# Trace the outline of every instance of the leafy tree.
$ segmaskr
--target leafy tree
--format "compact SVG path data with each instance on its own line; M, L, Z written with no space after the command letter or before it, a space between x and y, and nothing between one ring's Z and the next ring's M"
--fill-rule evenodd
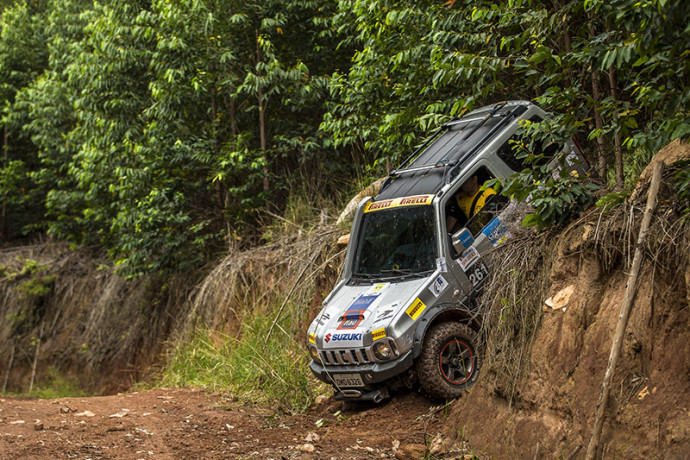
M297 5L283 0L253 5L227 0L90 5L79 0L60 0L52 5L47 23L50 68L21 91L21 102L29 120L23 126L35 144L41 164L31 175L40 186L47 206L51 233L78 243L105 247L123 273L133 275L146 271L177 270L199 263L232 227L263 206L285 200L281 191L294 176L293 165L316 159L321 164L325 147L317 131L328 79L310 73L308 64L320 72L332 72L334 62L324 58L336 44L323 6L313 1ZM271 191L264 185L270 177Z
M0 124L2 143L2 162L0 166L0 176L3 186L0 192L0 231L2 239L18 236L24 226L40 218L42 211L42 202L36 195L26 172L38 165L31 146L21 129L27 117L15 108L17 93L41 73L47 64L44 41L44 34L41 25L41 3L30 4L19 2L2 10L0 26Z
M74 142L70 140L69 135L76 125L76 116L73 103L81 89L69 79L69 68L84 50L84 30L88 21L91 2L84 0L56 0L51 2L45 13L44 23L45 43L48 62L45 71L19 90L16 97L15 110L22 115L22 132L27 134L32 141L33 151L38 163L28 174L31 179L34 192L43 204L47 218L33 223L34 227L43 228L51 224L51 219L59 218L61 223L52 222L53 228L70 227L64 215L77 212L74 203L62 198L75 190L77 184L68 173L69 166L77 150ZM79 230L72 228L75 233Z
M605 179L610 166L614 166L617 185L622 188L624 164L634 162L676 137L688 137L688 46L688 2L664 0L641 2L626 0L608 2L592 0L551 1L529 0L506 0L498 2L461 0L423 5L408 1L375 1L341 0L335 23L355 36L356 51L349 72L335 75L332 84L334 100L322 127L333 134L336 143L359 149L372 165L384 156L396 159L441 119L459 115L477 105L508 99L530 98L557 115L551 123L533 128L534 147L546 140L560 141L576 135L589 153L596 153L598 174ZM517 181L531 188L532 178L524 175Z

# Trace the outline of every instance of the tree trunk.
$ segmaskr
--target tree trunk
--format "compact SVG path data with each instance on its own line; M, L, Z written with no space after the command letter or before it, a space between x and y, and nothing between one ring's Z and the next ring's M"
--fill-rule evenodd
M31 393L32 389L35 379L38 359L39 359L40 349L44 328L44 321L41 322L40 330L35 352L34 360L32 366L32 370L28 392Z
M594 103L593 104L595 123L595 128L598 132L603 129L603 121L599 105L601 99L602 93L600 81L600 75L598 70L592 70L591 75L592 94ZM605 152L605 141L602 135L598 135L596 139L598 154L598 164L597 166L598 172L602 180L606 180L606 168L607 164ZM593 24L594 19L591 13L589 15L589 35L592 40L595 36L595 32Z
M623 161L622 146L620 134L620 127L616 132L614 138L615 160L616 184L617 188L621 191L624 187L624 180ZM615 71L612 64L609 69L608 74L610 86L610 91L612 96L615 101L619 100ZM619 124L619 117L616 112L614 116L617 124Z
M217 93L215 81L211 88L212 114L212 127L213 131L214 153L215 158L219 158L221 149L220 133L217 106ZM215 183L216 200L218 208L222 210L223 208L223 188L221 180L216 180ZM213 73L215 70L213 65L211 65L210 69Z
M624 297L619 314L619 318L612 343L609 360L602 385L599 401L596 410L594 424L589 444L586 453L585 460L593 460L597 452L603 426L604 416L610 392L610 384L619 358L624 336L636 291L638 278L653 212L656 206L656 200L664 166L663 162L657 162L655 166L642 223L638 238Z
M0 212L0 234L3 240L7 242L9 235L8 235L6 214L7 212L6 197L3 197ZM8 158L9 143L8 138L8 133L7 126L4 126L3 145L3 168L7 168Z
M266 155L266 146L265 113L265 103L263 95L263 90L260 83L258 87L259 124L260 134L260 144L264 162L264 169L263 190L267 191L269 187L268 168L268 159ZM257 30L256 35L256 50L257 64L261 63L261 53L259 39ZM261 71L258 71L258 76L262 77Z

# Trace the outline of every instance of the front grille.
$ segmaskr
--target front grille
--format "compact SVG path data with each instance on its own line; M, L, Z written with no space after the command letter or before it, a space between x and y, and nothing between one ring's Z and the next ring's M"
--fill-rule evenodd
M356 365L370 363L374 361L372 354L370 349L362 348L356 348L358 349L338 350L333 350L321 351L322 361L327 365Z

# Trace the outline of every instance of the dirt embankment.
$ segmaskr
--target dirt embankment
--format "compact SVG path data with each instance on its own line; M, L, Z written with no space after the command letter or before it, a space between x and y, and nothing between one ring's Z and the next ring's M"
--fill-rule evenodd
M489 371L471 392L453 405L447 435L463 433L473 446L497 458L564 458L581 449L575 458L582 458L589 442L596 407L625 290L646 194L643 189L640 200L607 213L597 209L558 235L551 235L549 244L553 256L548 276L548 286L541 297L540 320L524 351L518 379L507 381ZM623 345L621 359L615 372L600 447L600 458L690 459L690 245L690 224L682 222L675 204L669 200L672 174L667 172L662 197L652 224L653 233L645 248L645 259ZM527 290L522 292L525 298L533 295Z
M156 355L162 351L164 342L187 315L188 308L185 301L193 287L184 277L148 277L128 281L112 273L105 260L99 260L86 250L72 250L65 244L44 243L0 250L0 389L10 392L25 392L32 386L64 385L66 379L71 386L98 392L114 392L124 390L141 378L147 368L156 362Z
M312 231L280 236L275 243L248 251L232 251L212 269L175 275L144 276L130 281L116 275L106 259L95 257L86 249L71 250L67 244L49 243L0 250L0 391L19 393L28 391L31 385L45 387L64 385L64 380L90 393L112 393L125 390L159 366L166 351L186 338L197 328L217 331L232 337L237 334L246 315L263 313L271 306L282 303L286 296L309 312L298 312L305 325L296 324L298 340L304 339L307 316L316 314L320 301L334 282L343 251L334 244L338 234L335 226L322 225Z

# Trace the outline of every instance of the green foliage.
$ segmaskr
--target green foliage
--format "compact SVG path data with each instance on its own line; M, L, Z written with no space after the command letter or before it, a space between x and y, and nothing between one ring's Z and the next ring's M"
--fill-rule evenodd
M229 229L250 223L267 204L284 205L283 191L296 172L312 174L322 168L340 168L318 131L328 78L337 62L331 57L338 41L327 20L335 5L281 0L248 3L235 0L96 4L83 0L58 0L33 11L24 4L4 11L3 34L0 41L0 82L6 109L5 125L21 133L28 148L14 161L0 166L4 203L16 207L27 204L40 215L26 229L41 230L47 226L51 233L79 244L99 246L107 250L121 273L132 277L145 272L182 270L202 262L215 251Z
M35 188L29 177L29 173L37 164L33 150L23 130L23 126L28 122L27 114L17 108L17 94L39 76L47 64L44 32L42 26L42 2L29 3L17 2L3 10L0 20L0 143L0 199L3 209L3 217L0 222L0 231L4 237L18 237L22 235L23 227L41 223L43 211L42 195Z
M313 403L316 396L322 393L325 386L315 383L308 366L310 358L301 344L283 331L292 329L283 321L274 329L270 340L265 340L273 320L270 316L258 315L244 320L238 340L207 330L199 331L187 342L175 349L157 385L165 386L181 386L196 387L230 392L243 401L270 404L278 409L293 412L303 412Z
M597 200L596 205L597 207L601 207L605 210L609 210L623 203L630 193L625 192L621 193L617 192L610 192Z
M8 279L21 278L29 278L16 286L16 288L21 294L21 298L30 299L35 304L41 301L41 299L50 293L57 278L56 274L47 273L48 267L33 259L24 259L22 269L17 273L12 273L8 275Z
M605 158L613 156L613 136L621 136L627 184L634 181L638 168L627 166L648 162L650 155L674 138L688 136L690 86L688 1L573 0L558 3L527 0L507 0L500 2L458 0L446 6L406 1L375 1L342 0L335 23L352 36L348 44L356 48L350 69L334 75L331 86L334 99L322 127L333 134L336 144L362 150L370 164L383 157L401 158L432 125L478 105L508 99L530 98L557 115L552 124L535 127L533 131L559 142L578 133L587 137L579 140L593 159L597 141L603 141ZM569 192L565 183L554 183L559 202L548 199L550 183L542 182L536 189L533 180L526 176L522 182L512 182L515 190L525 183L525 194L544 189L544 197L535 196L539 214L556 223L584 201L589 185ZM542 225L547 222L533 215L529 222ZM602 125L595 123L596 112L601 115Z
M48 370L47 374L40 379L30 392L16 394L10 393L13 396L34 398L43 399L53 399L73 397L82 397L89 396L78 384L75 379L64 375L56 368L51 366Z
M57 277L54 273L42 276L33 278L20 284L18 288L22 293L24 297L31 298L41 298L50 293Z
M685 220L690 220L690 160L673 163L673 169L675 169L674 180L675 178L675 187L679 197L683 202L681 212Z
M521 141L515 141L513 147L516 151L516 158L522 161L525 169L505 180L495 180L490 182L500 189L501 194L508 197L513 197L522 202L527 202L535 209L523 219L522 226L535 226L540 229L563 224L581 212L593 200L592 193L600 187L586 179L570 173L565 156L561 153L555 158L548 155L549 148L540 148L545 142L540 139L539 134L544 131L543 123L528 123L521 131L524 135L523 139L533 138L529 145Z
M623 165L624 179L623 188L626 190L631 190L635 187L642 172L650 162L653 156L651 151L641 148L637 148L630 155L626 155L623 159ZM609 170L607 177L607 185L612 188L616 185L615 171Z
M612 156L614 135L621 140L627 188L658 146L690 135L689 3L679 0L571 0L557 3L531 0L476 1L342 0L331 2L276 0L201 0L93 3L87 0L58 0L50 2L12 2L3 7L0 35L0 127L7 136L0 166L0 199L7 214L1 229L9 239L47 230L59 238L107 250L120 273L131 276L153 271L178 271L204 262L230 235L249 234L243 241L258 242L264 232L256 228L266 210L286 210L289 189L302 182L333 195L361 172L376 178L408 154L433 127L478 105L505 99L532 99L557 115L553 123L536 126L533 133L559 142L576 134L588 153L601 141L605 158ZM581 203L586 190L554 184L557 204L537 195L551 185L541 181L534 199L547 221L559 221ZM535 181L524 178L528 194Z
M574 216L578 215L592 200L591 192L599 187L589 182L585 184L573 178L561 178L545 180L542 187L535 183L531 186L527 186L523 190L533 190L531 204L535 208L535 212L526 216L521 223L525 226L537 226L540 230L551 226L564 224Z

